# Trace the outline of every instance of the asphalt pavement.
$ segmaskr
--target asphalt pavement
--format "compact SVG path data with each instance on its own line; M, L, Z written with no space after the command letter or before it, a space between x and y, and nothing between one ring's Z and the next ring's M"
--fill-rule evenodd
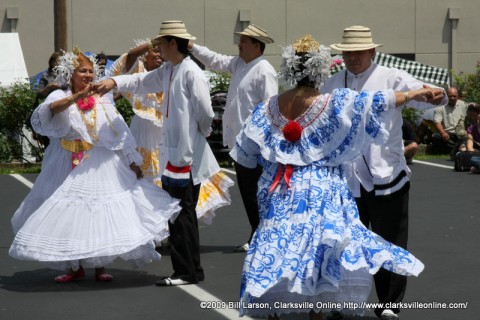
M238 310L228 307L228 303L238 301L240 276L244 254L231 252L233 248L246 240L250 231L237 186L231 191L232 205L219 209L212 225L200 227L202 265L205 269L206 279L198 285L191 285L180 287L155 287L154 282L163 276L172 274L168 251L162 250L162 259L139 269L132 269L129 264L119 261L109 266L108 270L116 277L112 283L99 283L94 280L93 270L87 270L86 280L65 284L54 283L53 279L60 272L48 269L36 262L16 260L8 256L8 250L13 238L10 219L30 188L11 175L0 175L0 320L84 320L101 320L200 319L217 320L238 318ZM479 279L480 251L480 175L453 171L453 162L445 160L415 162L411 167L413 172L410 196L410 219L409 250L425 263L425 269L418 278L410 277L404 301L410 309L404 308L400 314L402 320L433 319L431 320L480 319ZM38 175L25 173L24 178L33 183ZM308 319L306 315L292 315L281 319ZM216 309L202 308L207 301L218 301L207 305L220 307ZM369 320L376 319L371 311L362 319ZM375 293L373 288L370 301L375 302ZM466 304L468 308L452 308ZM228 173L234 180L236 175Z

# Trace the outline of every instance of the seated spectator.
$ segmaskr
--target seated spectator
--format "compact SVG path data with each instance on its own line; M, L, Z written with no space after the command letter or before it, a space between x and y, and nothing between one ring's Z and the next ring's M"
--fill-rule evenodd
M402 136L404 144L404 154L406 161L409 165L413 164L413 158L418 151L419 147L417 142L417 138L413 124L405 118L403 118L402 132Z
M467 132L466 151L474 152L475 151L479 152L480 150L480 114L477 113L477 118L476 123L468 127Z
M452 160L461 143L462 142L455 131L456 126L462 117L465 117L467 107L465 103L458 99L458 90L454 87L450 87L447 92L448 97L448 101L447 105L436 108L434 112L434 122L438 132L432 135L432 148L434 153L450 153Z
M466 151L467 134L467 130L471 125L475 125L477 122L477 117L480 112L480 104L476 103L469 103L467 109L466 116L461 118L457 125L455 130L457 134L462 141L458 151Z

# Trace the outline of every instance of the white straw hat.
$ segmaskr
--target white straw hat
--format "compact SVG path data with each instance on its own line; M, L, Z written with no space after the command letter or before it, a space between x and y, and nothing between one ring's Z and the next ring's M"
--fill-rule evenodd
M242 32L235 32L236 35L243 35L256 39L265 44L269 44L274 42L273 38L268 37L267 31L253 24L249 24Z
M192 40L196 40L196 37L195 37L188 33L184 23L182 21L176 20L172 20L170 21L164 21L162 22L158 36L155 38L158 38L166 36L172 36L184 39Z
M351 26L344 29L343 36L343 41L344 42L330 45L330 47L336 50L343 51L359 51L366 50L382 46L382 44L377 44L373 43L372 34L370 28L362 26Z

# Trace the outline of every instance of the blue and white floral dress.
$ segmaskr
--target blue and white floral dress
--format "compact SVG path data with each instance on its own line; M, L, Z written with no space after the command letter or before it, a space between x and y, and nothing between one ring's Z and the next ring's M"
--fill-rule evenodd
M253 167L259 162L263 167L263 173L259 181L258 195L260 223L246 256L242 273L240 294L241 302L240 315L246 314L259 316L276 313L307 312L311 309L342 309L346 312L359 313L363 311L342 302L360 303L367 300L371 286L371 275L382 268L404 275L418 275L424 268L423 264L407 251L388 242L362 225L353 195L348 188L342 164L349 162L361 155L362 151L373 139L386 140L388 134L381 125L381 114L395 107L394 91L364 92L357 93L348 89L337 89L330 95L320 95L305 112L294 121L302 128L300 139L292 142L285 138L283 129L290 121L279 112L277 95L256 107L237 138L237 143L230 155L243 166Z

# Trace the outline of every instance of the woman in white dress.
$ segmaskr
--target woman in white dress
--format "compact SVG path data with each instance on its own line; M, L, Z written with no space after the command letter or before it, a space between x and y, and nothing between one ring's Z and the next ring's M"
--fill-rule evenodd
M389 243L363 226L359 219L354 197L348 188L343 163L353 160L372 139L384 139L388 133L382 127L380 120L381 114L412 99L431 97L435 91L426 89L404 93L384 92L357 92L347 89L336 90L332 95L321 95L318 90L330 73L331 62L330 49L319 45L309 34L283 50L282 75L296 87L270 99L255 108L237 139L237 144L231 152L232 158L247 167L255 167L259 162L263 168L258 190L260 223L247 253L242 272L240 296L240 315L266 316L277 320L279 315L294 312L309 313L309 319L322 319L321 309L337 309L360 314L359 304L368 298L371 286L371 276L381 268L405 275L418 275L423 269L423 264L407 251Z
M171 198L166 192L146 181L141 180L143 174L138 165L142 163L142 158L135 149L135 141L126 123L107 97L100 97L92 92L92 84L99 73L94 57L86 57L79 49L64 54L55 70L62 85L67 85L67 90L55 90L35 111L32 117L33 128L40 134L50 137L52 141L47 150L41 172L34 187L12 219L13 227L16 235L8 253L14 258L39 261L54 269L67 270L66 274L56 277L56 282L71 282L85 277L84 267L95 267L95 280L103 282L111 281L113 277L105 271L104 267L119 257L130 262L136 267L161 258L155 250L154 239L168 237L167 223L180 209L177 199Z

